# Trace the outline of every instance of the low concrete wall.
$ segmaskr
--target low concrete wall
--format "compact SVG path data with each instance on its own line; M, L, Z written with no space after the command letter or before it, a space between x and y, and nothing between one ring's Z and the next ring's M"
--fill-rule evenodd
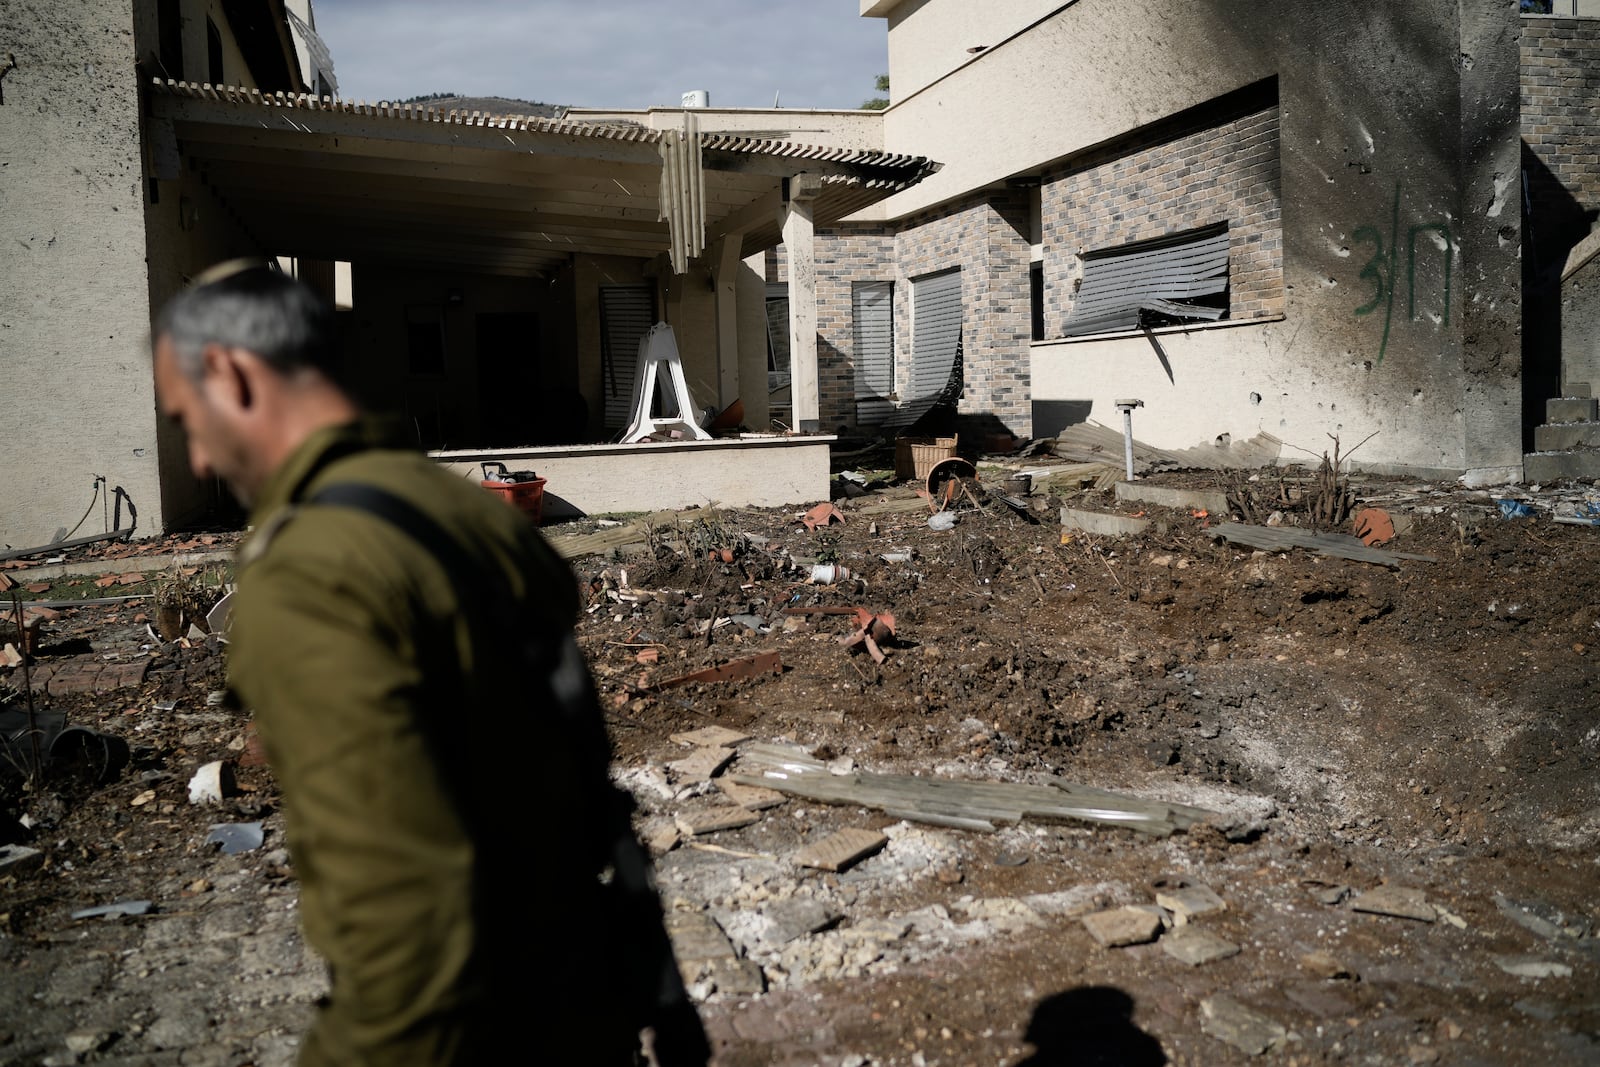
M743 507L782 507L828 499L829 445L837 438L825 435L801 437L758 437L696 441L486 450L454 450L429 453L433 459L467 477L480 478L482 462L500 461L513 471L532 469L545 479L544 512L545 520L593 514L644 512L700 506Z

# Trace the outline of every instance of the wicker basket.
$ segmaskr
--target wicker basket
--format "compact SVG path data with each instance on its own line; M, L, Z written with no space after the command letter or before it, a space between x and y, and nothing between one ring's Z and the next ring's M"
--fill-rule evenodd
M933 467L941 461L956 456L958 436L935 438L898 438L896 443L895 471L897 479L925 481Z

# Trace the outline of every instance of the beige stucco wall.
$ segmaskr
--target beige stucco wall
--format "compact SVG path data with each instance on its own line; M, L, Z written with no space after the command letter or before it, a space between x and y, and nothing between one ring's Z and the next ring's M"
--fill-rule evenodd
M479 479L483 460L498 460L512 470L531 469L545 479L545 518L705 507L780 507L828 499L830 435L801 438L774 437L745 440L648 442L631 445L596 445L573 448L499 450L491 452L448 451L432 453L433 457L465 478Z
M1373 463L1513 472L1521 466L1515 8L1492 0L1436 0L1377 8L1357 0L1264 6L1247 0L1207 0L1187 7L1181 19L1159 0L1079 1L904 99L891 28L891 81L898 101L885 113L885 149L929 156L945 164L939 173L859 217L905 221L924 209L943 210L965 192L1018 176L1037 176L1045 166L1243 87L1275 78L1282 111L1280 135L1285 327L1195 332L1163 340L1177 381L1167 379L1147 341L1112 340L1032 349L1032 394L1035 399L1091 399L1100 415L1116 397L1184 398L1183 418L1143 418L1141 436L1157 445L1183 446L1265 420L1293 443L1319 450L1331 432L1357 439L1377 431L1360 455ZM1249 354L1262 387L1202 369L1215 344L1253 338L1229 359ZM905 26L935 13L960 22L960 0L927 0L896 5ZM1249 392L1271 393L1289 391L1273 419L1248 402Z
M8 0L0 9L0 52L14 53L17 67L5 76L0 116L0 277L0 364L4 369L6 463L0 465L0 543L20 548L43 544L84 515L97 473L125 489L138 508L140 534L159 532L164 521L159 496L155 406L146 335L149 321L137 98L131 76L134 54L131 5L125 0ZM104 522L98 504L77 535L100 533Z
M895 103L904 100L946 75L972 61L1066 4L1059 0L1006 0L1002 3L973 3L968 0L906 0L892 5L863 2L863 14L869 17L885 17L887 21L891 75L890 96ZM886 15L872 15L872 11L887 11Z

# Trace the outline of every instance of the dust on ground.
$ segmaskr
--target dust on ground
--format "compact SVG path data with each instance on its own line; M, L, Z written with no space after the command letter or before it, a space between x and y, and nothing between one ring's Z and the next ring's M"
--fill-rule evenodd
M1593 663L1600 640L1600 528L1502 516L1495 491L1357 476L1357 504L1381 504L1402 528L1388 549L1433 557L1388 567L1303 551L1260 553L1209 536L1222 515L1116 499L1107 489L1037 490L1015 508L979 487L949 531L930 530L927 506L900 487L836 501L846 520L808 530L793 511L687 512L613 551L574 560L589 605L578 632L601 688L622 782L638 797L640 834L658 844L658 882L720 1064L1233 1064L1265 1054L1283 1064L1576 1064L1600 1062L1600 709ZM0 1063L287 1064L325 979L295 930L295 893L271 771L251 761L245 715L207 701L224 683L216 637L157 642L136 602L62 612L48 622L38 665L81 655L150 660L142 685L43 699L51 710L130 741L130 763L111 782L59 779L38 793L7 792L8 813L27 816L44 866L0 880ZM1085 822L1023 821L987 832L908 822L876 810L789 798L742 827L689 837L677 822L730 807L719 786L672 766L692 753L672 736L712 726L803 749L835 770L1009 782L1061 780L1216 812L1215 819L1164 838ZM883 832L884 848L838 873L795 866L795 851L847 826ZM1156 941L1102 948L1082 919L1129 904L1165 924ZM840 642L860 625L853 616L793 610L860 606L895 616L883 663ZM1062 530L1060 505L1150 519L1146 532L1121 539ZM240 789L219 808L186 802L194 768L216 758L234 762ZM782 673L661 687L693 671L774 651ZM260 820L267 834L261 849L225 856L203 842L212 823ZM1156 898L1195 885L1212 888L1226 907L1181 920ZM1420 919L1356 910L1380 887L1410 891ZM1196 965L1168 953L1197 931L1238 950ZM145 915L74 921L74 910L132 899L154 903ZM1148 485L1221 490L1217 474L1153 474ZM716 777L763 772L743 756ZM814 585L815 564L851 573Z

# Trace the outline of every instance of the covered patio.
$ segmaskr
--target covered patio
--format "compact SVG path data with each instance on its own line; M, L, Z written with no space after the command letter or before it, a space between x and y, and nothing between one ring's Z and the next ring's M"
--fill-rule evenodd
M826 496L827 442L819 424L813 231L915 183L935 166L922 158L701 131L693 109L671 130L613 121L567 121L255 92L157 80L147 96L147 155L153 178L184 183L176 227L150 226L152 290L175 286L216 258L247 253L292 257L300 276L335 296L335 263L350 271L342 334L352 385L370 407L410 419L419 444L470 474L483 459L551 474L551 513L655 509L686 503L777 505ZM750 434L695 444L673 441L610 445L629 420L638 339L659 320L673 326L696 416L740 404ZM791 419L775 434L767 410L768 352L760 255L782 241L789 254Z

